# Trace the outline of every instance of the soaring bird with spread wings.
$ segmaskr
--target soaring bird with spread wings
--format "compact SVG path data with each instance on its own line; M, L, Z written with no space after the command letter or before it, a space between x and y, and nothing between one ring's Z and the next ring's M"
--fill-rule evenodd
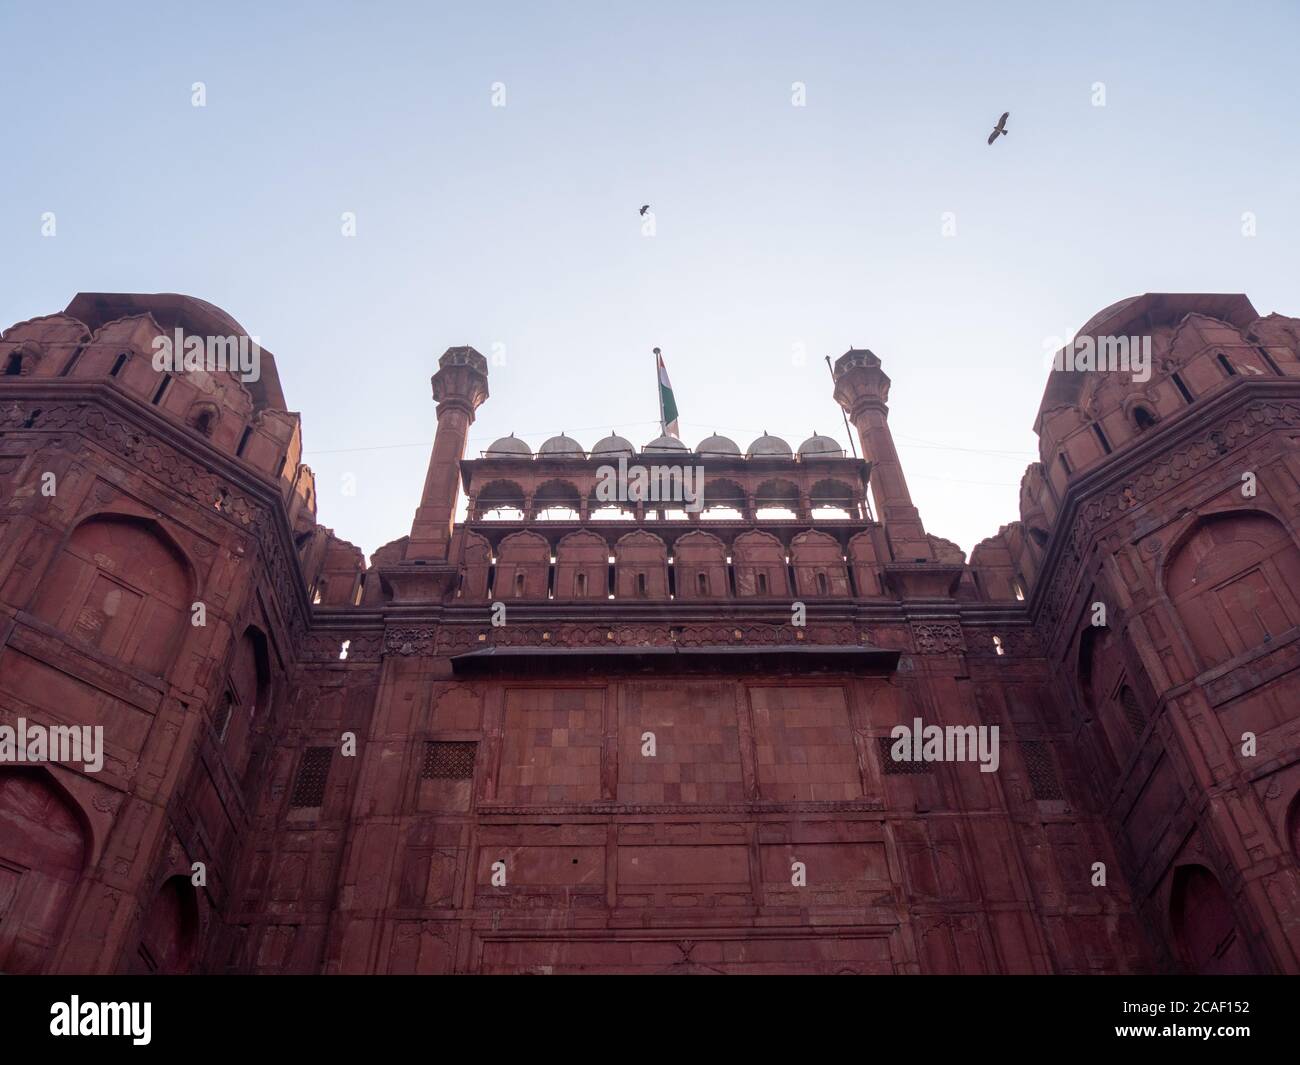
M1007 135L1006 123L1009 117L1009 112L1004 112L988 139L988 144L992 145L1000 135Z

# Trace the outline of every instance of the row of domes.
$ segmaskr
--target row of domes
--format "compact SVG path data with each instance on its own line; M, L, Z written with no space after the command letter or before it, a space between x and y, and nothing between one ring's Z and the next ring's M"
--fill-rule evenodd
M765 433L754 441L745 453L746 457L793 457L794 452L785 440ZM562 434L547 440L539 446L537 454L541 456L582 458L587 453L579 443L566 435ZM798 447L800 457L841 457L845 452L834 439L815 433ZM701 441L693 453L704 456L740 457L741 453L737 443L716 433ZM531 457L533 453L528 444L511 434L492 443L485 453L487 457ZM637 450L630 441L614 433L593 444L590 455L637 455ZM682 440L665 435L649 442L641 450L640 454L692 453Z

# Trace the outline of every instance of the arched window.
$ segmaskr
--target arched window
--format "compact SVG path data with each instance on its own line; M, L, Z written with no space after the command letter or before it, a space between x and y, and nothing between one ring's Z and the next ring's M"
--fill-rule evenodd
M827 578L824 572L818 571L816 577L817 591L819 595L827 595L829 590Z
M1134 406L1132 413L1134 424L1139 432L1143 432L1152 427L1156 424L1156 418L1145 406Z
M519 485L508 481L494 481L484 486L477 494L474 501L478 519L488 521L520 521L524 516L525 499L524 494Z
M757 589L758 596L766 596L768 592L767 574L760 572L756 575Z
M266 717L271 701L271 678L269 644L263 632L250 625L244 632L235 648L230 667L223 704L214 723L225 750L232 770L237 778L241 776L247 764L252 732L258 721Z
M697 590L700 595L705 596L709 594L708 574L700 571L697 575Z
M742 486L731 480L721 478L708 481L705 489L703 508L699 517L704 520L742 520L747 506L746 494Z
M20 376L22 371L22 355L18 352L13 352L9 355L4 372L4 376Z
M1082 697L1086 734L1091 742L1092 752L1098 764L1098 784L1109 788L1132 749L1132 738L1125 730L1112 697L1123 673L1122 652L1111 628L1087 625L1080 634L1077 666L1078 690Z
M640 571L637 575L637 592L639 596L646 596L647 592L647 585L646 574Z
M577 488L571 483L558 480L552 480L543 484L536 489L533 496L533 510L538 520L579 521L581 496Z
M584 572L579 572L576 576L576 593L578 597L585 597L587 594L587 574Z
M755 516L761 520L787 520L796 518L800 504L799 487L791 481L778 478L760 483L754 494Z
M829 518L854 518L860 515L858 499L851 486L841 481L824 480L815 484L809 492L811 512L814 519Z

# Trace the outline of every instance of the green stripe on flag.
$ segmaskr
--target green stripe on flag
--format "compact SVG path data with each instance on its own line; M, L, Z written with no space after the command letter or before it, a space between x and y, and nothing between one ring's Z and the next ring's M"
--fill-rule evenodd
M654 352L656 360L656 371L659 390L659 399L661 415L661 430L665 435L680 436L677 424L678 413L672 388L660 350L655 347Z
M666 384L661 379L659 387L661 414L661 421L665 427L678 420L678 412L671 386Z

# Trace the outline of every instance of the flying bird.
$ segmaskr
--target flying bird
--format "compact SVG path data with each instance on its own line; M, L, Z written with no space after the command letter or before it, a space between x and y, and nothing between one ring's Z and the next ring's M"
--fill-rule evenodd
M639 213L642 217L649 210L650 206L649 204L645 204L640 207Z
M995 142L999 135L1007 135L1008 131L1005 127L1010 113L1005 111L999 120L997 125L989 136L987 144L991 145Z

